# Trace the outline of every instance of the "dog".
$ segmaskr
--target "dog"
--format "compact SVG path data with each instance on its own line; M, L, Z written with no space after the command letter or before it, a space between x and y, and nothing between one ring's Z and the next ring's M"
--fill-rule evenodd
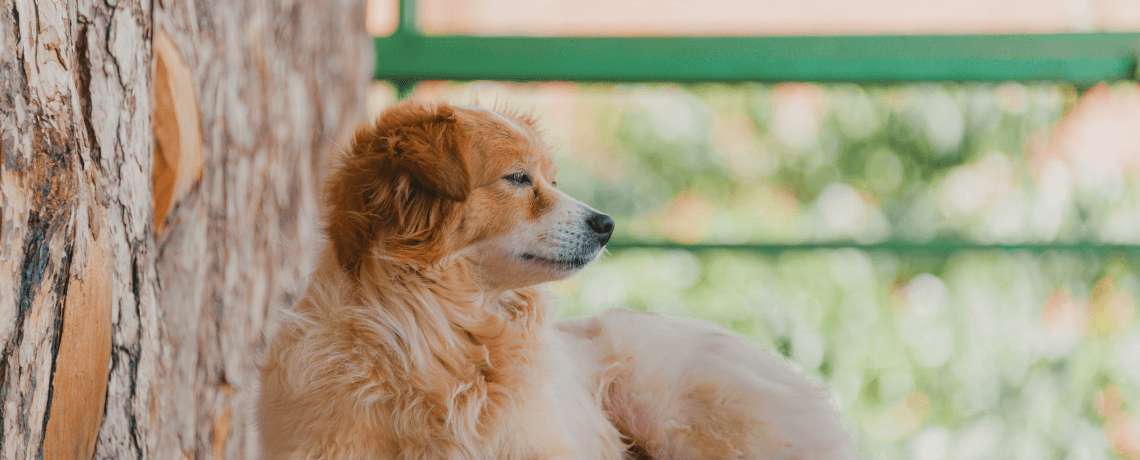
M304 297L281 316L264 360L257 413L265 458L274 459L814 459L855 459L856 450L823 386L794 371L780 359L711 324L619 310L591 318L552 323L549 305L538 285L571 276L599 256L613 232L614 220L556 189L557 172L532 116L477 107L408 101L394 105L356 133L324 189L327 243Z

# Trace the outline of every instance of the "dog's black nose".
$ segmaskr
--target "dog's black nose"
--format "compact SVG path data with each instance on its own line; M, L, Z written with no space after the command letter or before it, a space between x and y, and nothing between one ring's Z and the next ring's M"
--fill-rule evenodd
M598 235L601 245L605 245L609 240L612 234L614 227L614 221L610 216L599 213L595 213L586 220L590 228Z

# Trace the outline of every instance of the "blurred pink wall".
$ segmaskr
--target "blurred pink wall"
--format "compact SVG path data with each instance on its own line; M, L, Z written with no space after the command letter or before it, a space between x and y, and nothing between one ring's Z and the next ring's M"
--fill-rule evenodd
M596 35L729 35L1005 33L1037 33L1140 30L1140 2L1133 0L819 0L717 0L695 1L673 0L421 0L419 12L422 29L429 33L450 34ZM385 35L395 28L396 0L370 0L369 29L378 35Z

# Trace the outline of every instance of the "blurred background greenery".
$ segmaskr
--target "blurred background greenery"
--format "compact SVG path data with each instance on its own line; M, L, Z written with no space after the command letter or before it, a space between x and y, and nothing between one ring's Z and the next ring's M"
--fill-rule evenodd
M1083 134L1062 116L1079 117L1078 90L1058 84L922 84L875 86L789 83L723 85L423 82L416 89L415 97L520 108L538 113L557 156L560 188L616 218L615 248L576 278L553 285L561 318L596 314L609 308L626 308L711 320L785 356L795 366L829 383L869 459L1073 459L1138 458L1140 450L1136 419L1140 389L1140 326L1135 319L1136 298L1140 298L1140 251L1074 243L1140 243L1140 180L1135 159L1110 145L1099 151L1067 148ZM1140 95L1134 84L1095 87L1085 99L1123 100ZM815 242L850 242L851 248L799 250L778 247ZM377 110L393 100L391 87L377 82L372 101ZM686 250L683 244L742 244L745 249ZM623 242L674 243L666 248L622 247ZM997 244L1010 248L953 249L960 246Z

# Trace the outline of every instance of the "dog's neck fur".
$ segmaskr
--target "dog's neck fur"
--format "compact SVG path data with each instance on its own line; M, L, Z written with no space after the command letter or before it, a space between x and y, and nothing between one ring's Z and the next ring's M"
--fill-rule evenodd
M546 323L548 314L538 290L534 287L506 290L496 290L483 286L472 263L463 259L423 266L396 262L381 258L374 258L365 263L355 281L356 296L366 305L375 305L390 310L398 310L421 326L449 326L456 334L473 336L477 341L494 343L504 334L540 328Z
M394 343L376 344L399 353L389 353L391 366L400 374L408 377L409 390L431 400L436 407L443 409L447 427L455 436L488 435L486 431L504 427L503 413L517 403L518 388L538 387L537 379L544 375L540 353L547 313L540 293L535 287L488 293L480 285L475 267L464 259L445 264L422 267L372 257L362 267L357 279L352 281L355 298L341 305L361 305L376 321L376 326L387 330ZM462 421L477 421L476 426L454 426ZM456 393L455 388L467 388Z

